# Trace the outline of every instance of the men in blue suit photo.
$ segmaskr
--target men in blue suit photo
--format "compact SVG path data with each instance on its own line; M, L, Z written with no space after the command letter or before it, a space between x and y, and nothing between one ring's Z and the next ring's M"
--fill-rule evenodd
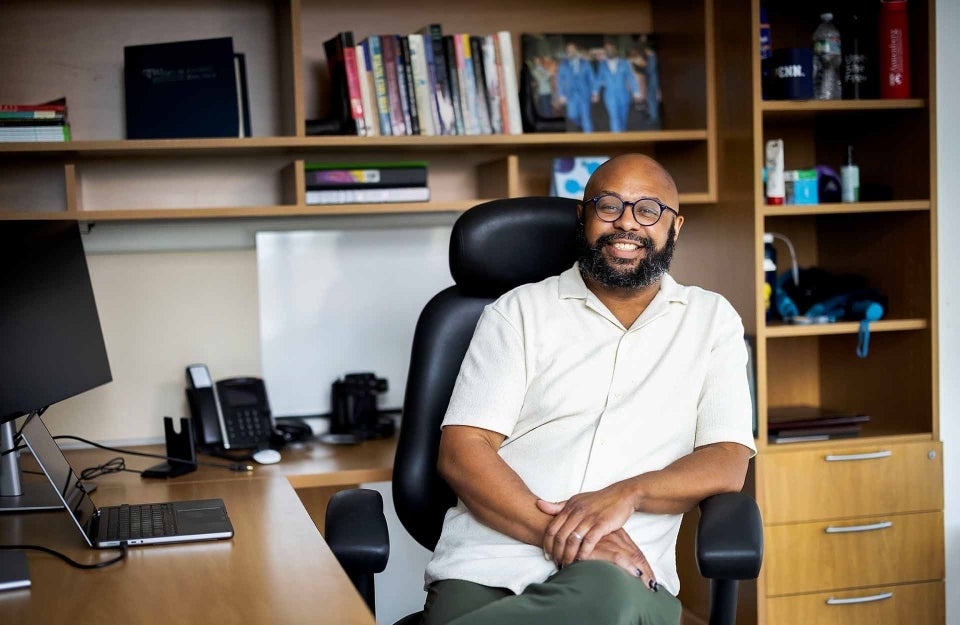
M642 97L640 88L629 61L621 57L620 52L615 42L607 40L604 44L604 58L598 64L595 93L602 88L602 97L609 116L610 130L614 132L622 132L626 130L631 103L641 101Z
M558 102L565 107L567 121L584 132L593 132L593 125L591 114L591 103L598 101L597 77L589 59L582 54L578 45L573 42L567 42L565 50L566 56L560 63L557 76L557 86Z

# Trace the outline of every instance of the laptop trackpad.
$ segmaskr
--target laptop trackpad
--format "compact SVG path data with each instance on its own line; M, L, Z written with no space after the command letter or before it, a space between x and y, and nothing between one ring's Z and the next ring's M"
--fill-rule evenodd
M220 531L224 528L227 518L222 502L218 502L219 505L204 505L206 502L197 502L193 505L180 503L176 507L176 513L178 532L182 534L202 533L212 531Z

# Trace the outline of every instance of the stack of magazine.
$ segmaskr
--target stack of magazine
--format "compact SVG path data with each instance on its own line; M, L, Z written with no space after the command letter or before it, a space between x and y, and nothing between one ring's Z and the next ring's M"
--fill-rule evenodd
M54 142L69 141L71 138L67 115L66 98L62 98L53 101L35 105L21 104L0 104L0 142Z
M387 162L383 163L351 163L347 164L309 163L305 164L306 194L305 200L307 205L330 204L410 202L426 202L431 198L427 181L427 164L423 162Z
M769 443L785 443L819 441L860 436L862 425L870 420L869 415L853 412L844 412L812 406L792 406L788 407L771 408L768 413L768 427Z

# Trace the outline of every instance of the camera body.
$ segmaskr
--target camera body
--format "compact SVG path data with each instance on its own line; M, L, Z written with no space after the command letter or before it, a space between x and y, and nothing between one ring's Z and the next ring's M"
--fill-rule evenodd
M330 433L335 434L352 434L361 440L391 437L395 428L393 420L388 417L382 416L377 406L377 397L388 390L388 381L384 378L379 378L373 373L351 373L332 383Z

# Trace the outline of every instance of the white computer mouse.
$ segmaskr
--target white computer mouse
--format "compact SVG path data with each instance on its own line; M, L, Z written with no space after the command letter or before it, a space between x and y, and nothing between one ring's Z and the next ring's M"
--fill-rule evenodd
M253 454L252 459L260 464L273 464L278 463L281 459L281 455L278 451L271 449L265 449L257 451Z

